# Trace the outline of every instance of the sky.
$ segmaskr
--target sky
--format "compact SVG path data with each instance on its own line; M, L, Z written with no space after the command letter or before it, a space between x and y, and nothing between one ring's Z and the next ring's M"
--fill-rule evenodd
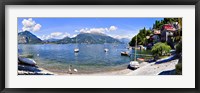
M18 32L27 31L25 30L29 31L38 37L43 40L51 39L52 38L57 39L61 39L67 36L70 37L75 37L77 34L82 33L102 33L119 39L122 38L126 38L130 39L138 33L140 29L147 28L147 29L152 28L152 27L156 20L161 20L164 18L18 18Z

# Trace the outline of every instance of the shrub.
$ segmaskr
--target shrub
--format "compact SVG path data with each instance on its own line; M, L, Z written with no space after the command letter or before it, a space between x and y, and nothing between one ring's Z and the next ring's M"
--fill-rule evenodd
M182 52L182 42L179 42L175 47L177 55L178 54Z
M178 75L182 75L182 63L178 63L176 66L176 74Z
M157 43L153 46L151 51L154 56L161 56L166 55L170 52L171 48L170 46L165 43L164 43L158 42L160 43Z

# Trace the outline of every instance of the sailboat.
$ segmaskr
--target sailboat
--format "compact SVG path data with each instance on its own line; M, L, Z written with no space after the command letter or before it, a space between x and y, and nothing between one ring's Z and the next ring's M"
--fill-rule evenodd
M121 56L129 56L130 57L129 51L121 51Z
M106 48L105 47L104 52L108 52L109 50L110 49ZM106 41L105 42L106 44Z
M134 69L140 68L139 67L139 63L136 59L137 48L136 50L137 46L137 34L136 37L135 48L134 61L131 61L129 64L129 68Z
M77 36L76 38L76 48L74 50L75 53L79 52L79 48L77 48Z
M122 51L121 54L121 56L131 56L128 54L130 53L126 51Z

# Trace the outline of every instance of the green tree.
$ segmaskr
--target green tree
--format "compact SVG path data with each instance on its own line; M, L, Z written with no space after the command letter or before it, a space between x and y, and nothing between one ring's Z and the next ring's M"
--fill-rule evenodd
M179 18L164 18L164 22L163 20L164 24L169 24L173 22L178 22Z
M146 37L146 36L150 36L151 33L152 35L152 31L150 30L146 30L145 26L143 29L141 29L137 35L137 44L142 45L146 45L148 42L147 38ZM130 46L135 46L136 37L135 35L129 43Z
M175 67L176 75L182 75L182 63L178 63Z
M154 25L153 23L153 29L161 29L164 24L165 24L163 20L159 21L157 20L156 20Z
M180 42L176 44L175 48L176 50L177 55L178 54L182 53L182 42L180 40Z
M173 22L178 22L182 27L182 18L163 18L165 19L158 21L157 19L153 25L153 29L161 29L164 24L169 24Z
M165 18L162 20L156 20L154 24L153 25L153 29L156 29L161 30L164 24L169 24L173 22L178 22L180 26L180 28L182 28L182 18ZM148 43L153 42L148 40L147 40L146 36L150 36L151 33L152 35L152 31L150 30L146 30L146 28L142 28L144 29L141 29L137 35L137 42L138 40L137 44L143 45L147 45ZM181 42L182 36L182 29L180 29L175 33L175 35L176 36L172 37L173 42L178 43L180 40ZM135 43L136 37L135 35L129 43L130 46L135 46Z
M165 43L164 43L158 42L160 43L157 43L153 46L151 51L154 56L159 56L157 57L165 55L169 53L171 49L171 47Z
M177 18L177 22L179 23L180 29L178 29L178 31L174 34L176 34L174 40L174 42L179 43L177 42L181 41L182 37L182 18Z

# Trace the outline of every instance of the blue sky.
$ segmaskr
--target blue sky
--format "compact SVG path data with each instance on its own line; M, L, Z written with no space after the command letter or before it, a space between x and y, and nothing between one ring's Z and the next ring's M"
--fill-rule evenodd
M153 26L153 23L155 23L155 20L161 20L164 18L18 18L18 32L19 32L27 30L31 32L43 40L46 39L54 38L59 39L63 38L67 36L69 37L73 37L80 33L101 33L106 34L113 37L118 38L128 38L130 39L139 32L139 30L145 27L148 29L149 28Z

